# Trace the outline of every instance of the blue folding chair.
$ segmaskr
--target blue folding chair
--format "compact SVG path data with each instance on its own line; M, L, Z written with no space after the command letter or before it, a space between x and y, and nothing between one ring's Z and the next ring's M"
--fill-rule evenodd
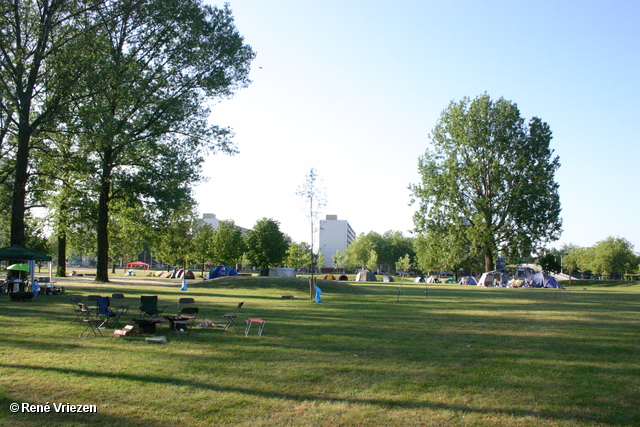
M114 320L116 325L121 328L121 325L119 319L123 314L121 311L115 311L110 308L110 301L109 297L100 297L97 299L98 309L98 316L106 321L104 323L108 326L110 320Z

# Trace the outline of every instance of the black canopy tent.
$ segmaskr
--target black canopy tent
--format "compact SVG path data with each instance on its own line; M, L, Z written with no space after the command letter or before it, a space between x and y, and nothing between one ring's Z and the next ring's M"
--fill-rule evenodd
M49 280L51 280L52 272L51 264L52 258L51 256L45 255L28 249L19 245L13 244L7 247L0 248L0 260L15 261L28 261L30 268L30 279L33 283L35 273L34 271L35 261L49 261Z

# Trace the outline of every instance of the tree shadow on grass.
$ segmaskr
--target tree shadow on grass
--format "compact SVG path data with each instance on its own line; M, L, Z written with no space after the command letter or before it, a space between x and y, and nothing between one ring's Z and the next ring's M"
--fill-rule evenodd
M16 398L5 392L0 392L0 425L19 427L46 426L58 426L71 427L107 425L112 426L141 427L166 427L166 422L159 422L148 419L135 416L119 415L105 414L98 405L96 413L72 413L74 412L55 413L51 401L51 412L14 412L10 411L10 405L14 404L31 403L36 404L33 402L25 402L20 399ZM86 404L89 405L92 403L80 402L75 401L76 397L72 396L76 404L82 405ZM67 404L67 401L62 401L55 404ZM122 402L123 406L128 402ZM42 405L43 403L37 402Z
M402 409L412 410L425 409L440 411L453 411L461 413L492 414L500 414L512 417L526 417L543 418L568 421L577 419L595 421L605 421L598 417L585 415L583 411L579 414L569 411L559 411L551 412L515 409L505 409L475 408L467 406L417 400L411 401L401 401L390 399L367 399L332 397L324 395L296 393L284 393L238 387L223 387L191 380L185 382L175 378L171 378L100 372L78 369L54 367L32 366L16 364L0 364L1 368L48 372L52 372L95 380L97 378L130 381L191 388L206 391L224 393L234 393L254 397L301 402L305 401L331 403L339 403L353 405L371 405L385 410ZM74 417L79 421L89 420L95 423L97 419L94 414L82 415L78 414ZM3 396L0 402L5 412L12 402L9 397ZM144 425L154 427L153 423L145 423L145 420L127 419L133 425ZM25 414L13 414L16 420L20 420ZM105 423L109 419L108 415L103 414L99 416L105 418ZM91 404L89 401L81 404ZM628 425L633 425L630 421ZM42 417L48 419L51 417Z

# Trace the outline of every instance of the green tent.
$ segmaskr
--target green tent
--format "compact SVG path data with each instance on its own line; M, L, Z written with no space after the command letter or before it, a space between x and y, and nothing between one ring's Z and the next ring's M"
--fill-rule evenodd
M52 257L47 255L42 254L28 249L24 247L19 245L14 244L4 248L0 248L0 260L23 261L33 260L36 261L52 261Z
M51 281L52 276L51 265L52 257L28 249L19 245L13 244L4 248L0 248L0 260L17 261L29 261L30 271L29 277L32 284L35 280L35 261L49 261L49 281Z

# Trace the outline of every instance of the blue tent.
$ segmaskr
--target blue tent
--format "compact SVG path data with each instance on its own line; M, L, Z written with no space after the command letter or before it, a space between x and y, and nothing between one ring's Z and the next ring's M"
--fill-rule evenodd
M540 272L532 275L527 276L524 282L525 286L529 287L542 288L563 288L553 277Z
M233 268L223 265L222 265L215 268L211 269L207 279L211 279L220 277L233 276L239 276L238 272Z
M471 276L465 276L467 277L463 277L459 282L460 285L477 285L477 282L475 278Z

